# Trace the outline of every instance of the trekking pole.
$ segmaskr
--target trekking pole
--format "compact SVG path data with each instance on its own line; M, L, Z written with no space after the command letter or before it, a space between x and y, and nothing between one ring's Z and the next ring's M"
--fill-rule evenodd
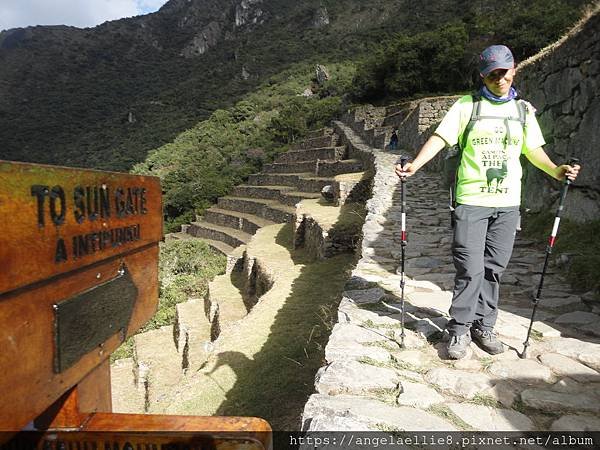
M401 293L401 340L400 347L404 349L405 332L404 328L405 312L405 297L404 293L405 287L405 248L407 244L406 221L406 190L405 185L406 181L406 177L401 177L400 182L401 180L401 277L400 281ZM401 156L400 161L401 166L404 167L408 161L408 157L404 156Z
M549 257L552 252L555 243L560 221L560 217L564 207L565 200L569 187L572 182L566 176L561 193L559 203L555 217L552 231L546 248L545 259L538 288L533 300L533 307L529 326L526 339L522 353L519 355L521 359L526 359L530 336L534 320L535 313L540 300L545 275L549 261ZM567 164L572 166L576 164L580 161L575 158L571 158Z

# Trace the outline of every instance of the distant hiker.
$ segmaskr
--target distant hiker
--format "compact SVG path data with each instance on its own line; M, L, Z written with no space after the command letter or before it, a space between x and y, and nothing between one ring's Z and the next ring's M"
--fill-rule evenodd
M449 321L447 327L450 337L447 348L449 358L457 359L463 358L472 339L489 354L498 354L505 350L493 331L498 312L500 280L511 256L517 224L520 216L519 208L522 171L519 158L522 153L534 165L555 179L562 180L566 177L574 181L581 167L565 165L556 166L542 149L545 142L531 105L517 98L517 92L512 85L515 74L514 58L510 50L504 45L494 45L485 49L479 57L479 70L483 85L477 94L463 96L450 109L434 133L420 150L413 162L394 168L399 177L410 177L446 146L459 145L460 159L457 175L454 237L452 249L456 275ZM525 111L523 121L519 117L519 111Z
M394 128L391 135L390 139L389 146L388 145L389 150L396 150L398 145L398 141L397 128Z

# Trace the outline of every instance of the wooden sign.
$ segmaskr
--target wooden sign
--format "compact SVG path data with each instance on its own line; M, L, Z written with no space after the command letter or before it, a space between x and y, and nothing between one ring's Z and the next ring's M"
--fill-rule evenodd
M161 190L158 178L116 173L0 161L0 219L2 227L0 254L0 263L2 270L0 277L0 294L5 292L121 254L159 241L162 236Z
M0 355L0 430L18 430L34 419L66 392L99 367L104 367L107 357L155 313L158 297L158 243L162 237L161 189L158 178L116 173L0 161Z
M89 416L85 424L75 430L66 430L56 429L46 432L22 432L12 436L2 446L2 437L0 432L0 450L64 450L68 449L91 450L98 449L123 450L272 450L272 430L268 423L262 419L247 417L211 417L115 414L96 413Z

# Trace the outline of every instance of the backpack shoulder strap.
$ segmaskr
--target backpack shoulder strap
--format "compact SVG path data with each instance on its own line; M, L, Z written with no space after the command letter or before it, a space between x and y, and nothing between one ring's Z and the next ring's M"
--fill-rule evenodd
M518 113L518 121L520 122L522 127L525 128L527 115L529 111L529 104L524 100L520 99L515 103L517 103Z
M463 131L461 138L459 142L459 148L461 152L466 146L469 134L475 123L480 119L481 103L481 96L477 93L471 95L473 104L470 119L468 123Z

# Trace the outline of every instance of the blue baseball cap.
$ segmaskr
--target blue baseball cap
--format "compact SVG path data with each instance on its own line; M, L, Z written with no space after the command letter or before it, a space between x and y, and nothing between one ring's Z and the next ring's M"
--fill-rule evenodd
M503 45L493 45L486 48L479 56L479 62L478 66L481 76L484 77L494 70L499 69L510 69L514 67L514 58L509 48Z

